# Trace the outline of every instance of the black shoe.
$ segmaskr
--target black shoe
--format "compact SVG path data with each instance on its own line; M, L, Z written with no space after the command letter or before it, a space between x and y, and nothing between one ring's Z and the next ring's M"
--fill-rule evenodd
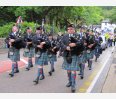
M81 75L81 73L77 74L80 75Z
M95 62L97 62L97 59L95 59Z
M12 78L14 75L15 74L9 73L9 74Z
M54 68L52 71L53 72L55 72Z
M50 72L52 71L48 72L50 76L52 76L52 72Z
M45 79L45 76L41 76L40 79L41 80Z
M73 94L76 90L75 87L71 87L71 91Z
M80 78L83 79L85 77L81 76Z
M19 70L15 70L17 71L14 71L14 73L19 73Z
M33 67L33 63L32 65L29 66L32 67Z
M28 66L26 69L28 72L30 70Z
M91 68L88 69L91 70Z
M35 85L38 84L39 80L39 78L37 78L32 82L35 82Z
M66 87L70 87L71 86L71 82L68 82L66 86Z

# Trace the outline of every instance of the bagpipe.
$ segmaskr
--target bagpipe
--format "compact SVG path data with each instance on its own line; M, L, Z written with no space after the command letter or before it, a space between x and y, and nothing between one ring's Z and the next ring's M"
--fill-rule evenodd
M77 56L81 54L84 50L84 48L83 41L78 38L79 37L75 35L70 37L69 38L69 45L70 43L74 43L79 44L77 46L69 48L72 50L68 51L67 52L66 59L68 63L71 63L72 61L72 56L75 55Z
M68 51L66 49L66 60L70 65L72 62L72 55L76 52L77 48L76 46L74 47L69 48L72 50ZM69 46L70 43L77 43L77 38L73 36L70 36L69 38L69 42L67 46Z
M9 43L10 39L14 39L15 41L11 43L11 46L17 49L25 48L26 46L26 44L23 39L19 36L15 36L10 34L8 37L9 38L5 38L7 39L5 40L7 44L7 47L10 48L10 47Z
M72 55L74 54L78 55L82 53L81 52L84 50L83 39L80 40L78 37L79 36L74 35L74 36L69 37L69 42L72 43L77 43L78 41L78 45L74 47L71 47L71 51Z
M58 41L54 40L53 40L49 43L51 43L50 46L50 48L48 50L48 54L57 54L57 53L59 50L58 45Z
M87 37L86 42L87 42L87 49L89 49L90 51L94 50L97 45L97 42L96 42L94 35L90 36ZM90 45L92 45L90 49L88 46ZM93 44L93 45L92 44Z
M43 51L45 51L50 48L50 44L46 38L47 37L41 37L37 39L35 43L34 41L35 47L35 53L38 53L39 50L40 52ZM46 44L44 44L42 48L39 48L38 45L39 45L43 42L46 42Z
M32 42L31 44L26 44L26 48L29 49L33 47L34 47L33 42L33 41L32 38L26 38L26 40L24 41L28 42Z

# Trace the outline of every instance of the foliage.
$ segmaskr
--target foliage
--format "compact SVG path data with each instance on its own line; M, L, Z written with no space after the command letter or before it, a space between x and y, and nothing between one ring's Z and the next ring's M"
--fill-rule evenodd
M36 24L41 25L42 23L42 19L46 20L45 21L45 23L46 31L49 32L52 30L52 26L54 31L55 32L62 31L64 32L66 28L66 26L70 23L72 23L76 25L77 27L78 28L82 26L83 24L86 25L96 24L100 24L103 19L108 18L110 19L112 23L116 22L116 7L106 7L88 6L11 6L1 6L0 9L0 26L4 26L2 27L0 27L0 29L2 28L6 29L4 30L0 30L1 31L0 36L2 35L3 36L7 34L8 32L9 31L5 31L9 29L5 28L6 26L10 26L11 22L13 22L15 23L18 17L18 16L22 16L23 21L22 28L23 33L24 31L27 26L31 26L34 32L36 25Z

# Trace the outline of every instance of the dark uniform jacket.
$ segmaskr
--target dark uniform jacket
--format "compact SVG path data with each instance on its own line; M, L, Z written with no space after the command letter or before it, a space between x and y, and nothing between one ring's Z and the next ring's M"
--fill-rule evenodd
M37 35L37 34L33 36L33 41L35 49L37 46L38 45L42 42L46 42L46 43L42 49L39 49L40 52L46 52L49 47L50 47L50 43L46 35L44 34Z
M33 36L35 36L31 33L29 36L28 33L26 33L23 38L24 41L27 42L32 42L31 45L30 43L27 47L28 49L34 47L33 45L33 42L31 41L33 41Z
M87 45L86 49L87 47L87 50L92 50L90 51L94 50L97 44L96 39L95 41L95 36L93 35L88 35L86 39ZM93 44L92 48L89 48L88 46L90 45Z
M74 55L79 55L81 53L81 49L80 49L82 45L83 47L83 42L79 39L79 35L75 33L73 35L73 40L71 40L71 37L70 39L69 34L65 34L63 37L61 43L62 41L61 47L64 52L63 53L64 58L67 54L68 53L66 49L70 42L71 43L76 43L76 46L72 48L71 49L71 53L72 57Z

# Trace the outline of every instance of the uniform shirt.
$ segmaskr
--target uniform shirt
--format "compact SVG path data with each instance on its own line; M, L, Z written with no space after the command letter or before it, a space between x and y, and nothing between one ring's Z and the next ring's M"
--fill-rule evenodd
M80 41L80 39L79 39L79 35L75 33L74 34L66 34L63 36L62 41L61 41L62 43L61 43L61 47L63 51L63 56L66 56L67 53L67 50L66 49L70 42L71 43L69 40L71 39L69 37L73 36L74 39L75 39L76 42L73 42L76 43L77 46L72 48L71 53L72 55L77 55L77 53L79 54L78 52L80 52L80 47L83 45L82 42ZM77 51L79 51L77 52ZM78 49L78 50L77 50Z
M41 52L46 52L47 51L47 47L51 44L50 43L47 36L44 34L35 34L33 37L33 42L36 48L38 44L38 41L47 43L44 45L47 45L45 48L41 49Z

